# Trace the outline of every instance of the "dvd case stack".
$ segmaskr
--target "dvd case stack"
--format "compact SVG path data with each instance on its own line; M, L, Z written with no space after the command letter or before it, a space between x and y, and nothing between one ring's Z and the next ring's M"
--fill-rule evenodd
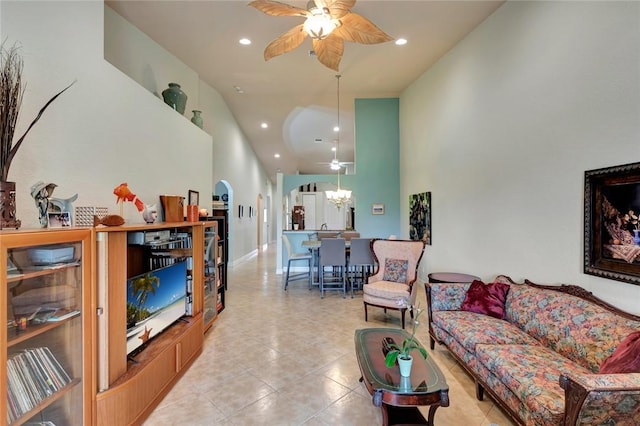
M71 379L55 357L47 347L39 347L25 350L12 356L7 360L8 394L8 400L7 421L11 423L39 405L44 400L71 383Z

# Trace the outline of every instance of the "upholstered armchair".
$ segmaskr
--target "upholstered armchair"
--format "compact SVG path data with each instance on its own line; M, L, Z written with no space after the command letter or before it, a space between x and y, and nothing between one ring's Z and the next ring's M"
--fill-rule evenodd
M367 283L363 287L363 297L366 322L368 318L368 306L375 306L385 309L400 310L402 327L404 330L405 324L406 305L399 305L398 301L405 299L409 305L415 304L417 289L416 281L417 277L417 269L425 248L425 243L421 241L374 239L371 243L371 249L378 265L375 273L368 278ZM409 312L413 319L413 311Z

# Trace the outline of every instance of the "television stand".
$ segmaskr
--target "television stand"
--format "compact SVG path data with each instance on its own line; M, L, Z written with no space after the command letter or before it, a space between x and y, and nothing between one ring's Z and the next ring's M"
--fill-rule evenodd
M97 307L105 307L104 314L98 317L98 333L97 351L100 355L97 364L97 389L93 417L96 426L141 424L150 414L202 352L204 339L203 312L204 272L204 222L177 222L173 223L135 224L115 227L99 228L96 233L97 283ZM167 231L173 234L188 234L192 249L186 252L192 259L192 315L183 316L147 342L142 350L127 354L127 303L127 289L123 284L129 278L145 272L146 253L140 247L127 244L129 234L140 232Z

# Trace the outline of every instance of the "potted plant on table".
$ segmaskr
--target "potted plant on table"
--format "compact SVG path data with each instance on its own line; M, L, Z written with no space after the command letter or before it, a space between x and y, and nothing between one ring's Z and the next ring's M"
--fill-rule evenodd
M401 376L406 377L410 376L410 374L413 358L411 354L416 349L425 360L427 357L427 350L419 344L415 339L415 335L419 322L419 318L423 311L419 306L409 305L406 299L399 299L397 303L400 308L405 307L414 313L412 332L409 338L405 338L401 345L394 343L389 344L390 349L385 356L385 365L389 368L393 367L397 362L399 366Z
M7 182L8 174L12 161L26 136L42 115L47 108L56 98L70 87L75 81L52 97L40 110L38 114L15 144L13 142L16 125L22 103L25 86L22 80L23 61L18 52L17 45L7 49L4 42L0 46L0 228L19 228L22 222L16 219L15 204L15 182Z

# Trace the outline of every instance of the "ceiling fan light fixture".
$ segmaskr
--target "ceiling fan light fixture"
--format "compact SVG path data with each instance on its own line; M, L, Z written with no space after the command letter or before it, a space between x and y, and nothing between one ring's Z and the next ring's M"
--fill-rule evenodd
M304 30L311 38L319 40L325 39L326 37L330 35L337 26L335 20L331 18L330 14L322 9L314 8L309 10L310 14L305 21L303 25Z

